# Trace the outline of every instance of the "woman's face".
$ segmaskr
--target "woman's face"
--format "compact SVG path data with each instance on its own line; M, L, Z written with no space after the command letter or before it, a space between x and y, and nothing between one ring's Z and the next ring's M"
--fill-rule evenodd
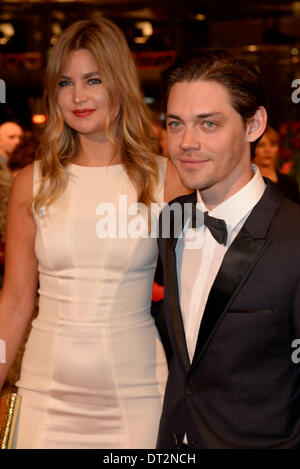
M257 144L255 156L254 161L257 165L262 167L271 166L275 168L276 163L276 159L278 155L279 149L279 145L277 139L266 133Z
M78 132L79 136L83 134L97 140L101 140L106 139L105 130L105 124L109 111L109 101L107 92L101 81L101 75L96 62L91 52L85 49L78 49L71 53L62 72L59 82L57 100L65 121L71 128Z

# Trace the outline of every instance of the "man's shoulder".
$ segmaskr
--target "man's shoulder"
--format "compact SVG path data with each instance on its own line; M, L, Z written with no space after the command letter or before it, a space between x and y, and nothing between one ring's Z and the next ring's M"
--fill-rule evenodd
M182 195L175 198L169 201L166 206L172 207L170 206L177 204L183 205L185 203L192 203L195 199L196 201L196 192L193 192L193 193Z
M286 235L300 238L300 205L285 197L283 197L282 201L274 219L272 224L273 230L274 230L281 235Z
M280 205L279 215L282 216L286 217L293 220L293 224L294 223L298 226L300 226L300 205L296 203L290 199L286 197L283 197L283 200L281 206Z
M286 235L296 235L299 239L300 231L300 205L285 197L283 193L279 191L276 185L270 181L267 181L266 188L262 196L245 222L245 228L255 237L259 236L273 238L273 236L282 238Z

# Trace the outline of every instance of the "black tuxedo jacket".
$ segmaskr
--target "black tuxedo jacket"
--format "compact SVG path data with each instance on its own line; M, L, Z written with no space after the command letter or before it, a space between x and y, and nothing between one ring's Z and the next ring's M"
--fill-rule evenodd
M284 198L269 181L266 190L226 253L223 262L210 292L200 327L194 358L190 363L187 349L178 293L175 249L178 236L171 213L169 238L159 236L159 248L164 274L165 288L164 317L159 320L167 326L162 328L162 340L171 345L171 362L157 444L158 448L180 448L185 433L192 448L300 448L300 364L292 360L294 339L300 338L300 207ZM174 199L169 205L196 202L195 193ZM160 232L162 227L163 210L160 220Z

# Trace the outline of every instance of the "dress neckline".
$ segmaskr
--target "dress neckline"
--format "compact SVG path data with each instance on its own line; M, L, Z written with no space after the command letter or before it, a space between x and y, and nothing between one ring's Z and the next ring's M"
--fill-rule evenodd
M114 164L110 165L98 166L91 166L81 165L74 163L70 162L69 165L73 167L79 168L90 169L104 169L111 168L115 167L120 168L124 166L123 163Z

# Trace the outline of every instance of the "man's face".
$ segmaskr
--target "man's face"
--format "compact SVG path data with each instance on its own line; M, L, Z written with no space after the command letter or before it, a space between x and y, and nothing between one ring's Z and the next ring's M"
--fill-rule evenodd
M9 157L19 143L22 136L23 132L20 126L12 122L8 122L3 124L0 128L0 152L4 154L4 156Z
M184 185L191 189L198 189L202 191L226 198L239 189L250 180L252 173L250 161L250 146L247 139L247 127L243 122L241 117L232 106L229 94L226 88L215 81L196 80L191 82L177 82L171 89L169 96L167 108L167 124L168 144L170 156L178 171Z

